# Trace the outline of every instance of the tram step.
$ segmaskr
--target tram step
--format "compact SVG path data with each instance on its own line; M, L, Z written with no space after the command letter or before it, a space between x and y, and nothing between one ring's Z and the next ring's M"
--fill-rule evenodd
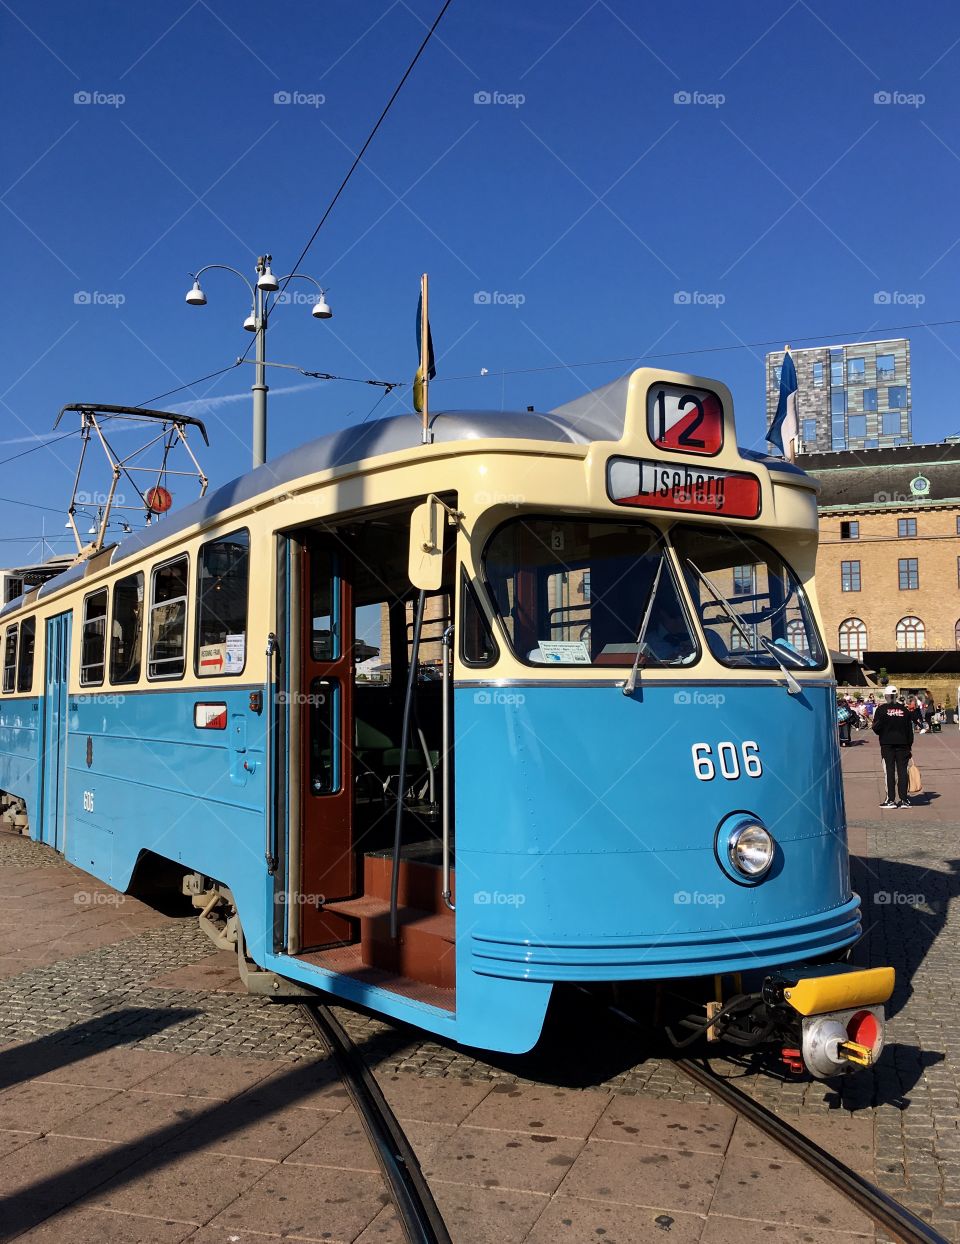
M363 983L379 987L408 998L444 1009L451 1012L455 1012L455 990L426 983L376 968L371 968L363 963L360 945L351 945L304 953L297 957L303 961L352 978Z
M410 906L427 912L444 910L442 895L442 871L438 866L415 859L401 859L399 868L398 901L403 906ZM374 896L389 902L393 867L392 858L386 853L369 853L364 856L364 891L367 896ZM455 896L455 872L451 871L451 889Z
M442 988L453 988L455 984L455 921L453 912L433 913L406 906L399 908L399 932L396 941L390 937L390 903L376 896L365 896L361 898L330 902L324 905L324 911L344 916L358 923L362 962L366 966L392 972Z

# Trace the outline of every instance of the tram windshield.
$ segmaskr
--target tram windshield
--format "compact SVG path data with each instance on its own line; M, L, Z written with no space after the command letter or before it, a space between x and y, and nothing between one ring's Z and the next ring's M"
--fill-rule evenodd
M801 584L792 570L773 549L752 536L722 528L675 527L671 536L711 652L721 663L733 667L790 667L800 669L823 668L826 656Z
M633 666L640 647L640 662L644 667L688 665L698 658L698 646L659 532L643 524L595 522L543 517L514 519L497 530L487 547L483 561L487 583L513 651L520 659L533 664L613 666Z

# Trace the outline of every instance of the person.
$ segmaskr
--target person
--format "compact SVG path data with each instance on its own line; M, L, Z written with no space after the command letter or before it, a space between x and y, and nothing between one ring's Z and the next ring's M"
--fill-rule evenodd
M908 763L911 756L914 726L910 711L899 696L896 686L887 686L884 691L884 703L878 707L874 715L872 729L878 737L885 776L886 797L879 807L903 809L911 807L908 795Z
M851 737L851 727L855 714L842 696L837 698L837 716L839 743L842 748L850 745Z

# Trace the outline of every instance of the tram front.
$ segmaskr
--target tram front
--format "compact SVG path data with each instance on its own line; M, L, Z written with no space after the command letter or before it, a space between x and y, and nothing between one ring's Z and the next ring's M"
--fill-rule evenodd
M893 988L893 969L854 970L840 962L860 935L860 900L851 890L832 674L817 618L814 572L817 542L816 482L787 462L737 450L731 396L716 382L644 369L552 414L579 442L577 452L492 454L475 462L477 497L487 500L460 537L464 568L456 694L458 1020L463 1040L489 1045L489 989L498 995L498 1024L515 1024L513 1048L525 1047L545 994L556 983L711 981L705 1009L683 1021L691 1038L708 1026L743 1043L778 1040L787 1060L822 1077L872 1063L883 1046L883 1005Z

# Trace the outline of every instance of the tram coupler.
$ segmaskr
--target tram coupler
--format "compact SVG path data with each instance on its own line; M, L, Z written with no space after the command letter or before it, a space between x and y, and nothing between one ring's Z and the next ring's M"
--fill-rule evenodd
M722 997L723 977L714 977L714 998L705 1003L705 1018L689 1015L678 1020L689 1035L677 1038L668 1027L667 1034L677 1048L684 1048L699 1039L724 1042L744 1049L778 1045L785 1069L800 1075L804 1070L820 1080L874 1065L884 1047L884 1005L893 991L895 971L891 968L860 969L835 963L781 969L765 977L758 992L740 992L740 978L734 977L735 992Z

